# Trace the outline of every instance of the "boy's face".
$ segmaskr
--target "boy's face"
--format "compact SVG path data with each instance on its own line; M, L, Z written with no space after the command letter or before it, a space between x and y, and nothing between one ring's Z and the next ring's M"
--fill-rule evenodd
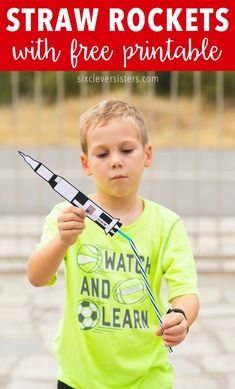
M87 134L87 155L82 154L81 159L82 167L87 175L93 175L95 179L97 194L102 195L108 195L116 197L125 197L137 192L140 180L141 179L144 167L148 167L151 165L152 155L151 145L143 146L140 139L138 129L133 126L127 121L113 119L104 126L89 130Z

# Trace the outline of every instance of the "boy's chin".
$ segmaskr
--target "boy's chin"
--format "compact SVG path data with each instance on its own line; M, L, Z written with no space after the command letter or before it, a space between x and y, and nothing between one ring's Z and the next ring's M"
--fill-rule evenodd
M132 195L129 191L125 191L120 189L121 190L113 191L112 191L111 195L112 197L122 199L122 198L124 199Z

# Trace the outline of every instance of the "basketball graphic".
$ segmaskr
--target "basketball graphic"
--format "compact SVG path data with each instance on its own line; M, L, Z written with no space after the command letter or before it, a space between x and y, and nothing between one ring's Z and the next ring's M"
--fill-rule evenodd
M115 300L120 303L125 304L133 304L143 300L145 298L146 294L145 295L146 290L145 285L143 280L138 278L134 278L132 279L128 279L120 282L116 284L113 290L113 295Z
M100 249L93 245L85 245L85 244L81 246L80 247L77 254L77 261L78 265L84 272L89 273L95 272L98 271L102 264L102 254L100 250Z
M97 324L99 320L99 310L97 306L93 301L89 300L84 300L79 302L77 310L79 327L82 330L89 330L95 327Z

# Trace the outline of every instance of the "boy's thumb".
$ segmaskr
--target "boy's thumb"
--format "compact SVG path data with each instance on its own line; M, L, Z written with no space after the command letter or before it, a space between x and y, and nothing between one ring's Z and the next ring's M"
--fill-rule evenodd
M162 330L162 328L160 327L158 327L156 333L157 336L162 336L163 335Z

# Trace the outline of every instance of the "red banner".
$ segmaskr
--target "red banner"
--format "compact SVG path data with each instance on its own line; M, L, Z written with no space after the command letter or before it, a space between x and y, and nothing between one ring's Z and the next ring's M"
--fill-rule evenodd
M107 3L100 0L75 1L55 0L9 0L0 3L0 70L33 70L71 70L75 71L118 70L123 71L137 70L141 71L184 70L235 70L235 62L233 53L235 30L235 0L225 1L219 0L215 2L204 0L193 2L189 0L173 1L149 1L130 0L123 2L115 0Z

